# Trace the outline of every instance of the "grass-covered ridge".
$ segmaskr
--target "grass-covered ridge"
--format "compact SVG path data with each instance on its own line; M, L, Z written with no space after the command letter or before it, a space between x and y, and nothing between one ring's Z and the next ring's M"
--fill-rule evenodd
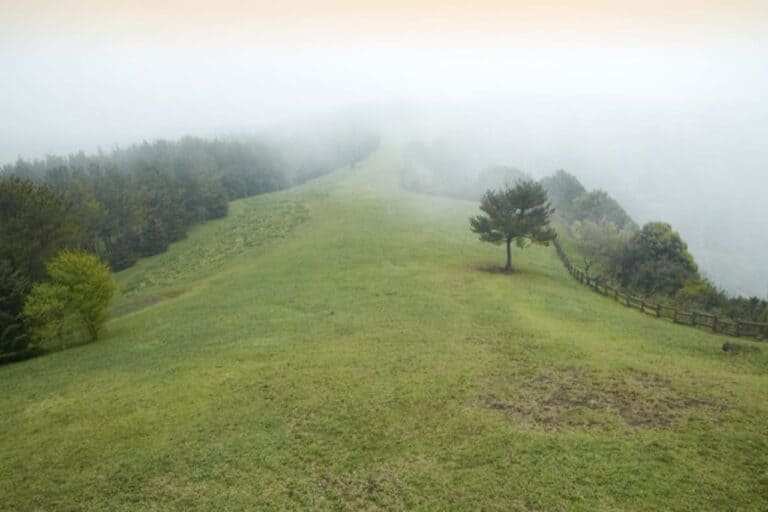
M0 510L190 510L321 509L590 510L764 510L768 505L768 355L762 345L757 353L730 355L719 350L725 338L641 316L572 282L551 248L532 248L512 255L517 272L509 276L489 271L503 263L503 250L477 242L466 222L477 204L407 193L396 187L398 158L382 152L354 169L344 169L297 189L234 202L229 217L196 228L185 241L118 276L122 291L102 341L1 368L0 463Z
M278 195L260 201L234 201L227 221L198 227L194 237L178 243L175 250L142 260L136 267L123 272L120 277L122 293L113 308L113 315L117 316L138 309L143 305L163 298L179 296L184 290L184 284L194 284L202 278L211 275L238 256L257 250L269 243L289 236L295 227L309 218L307 209L302 202L286 200Z

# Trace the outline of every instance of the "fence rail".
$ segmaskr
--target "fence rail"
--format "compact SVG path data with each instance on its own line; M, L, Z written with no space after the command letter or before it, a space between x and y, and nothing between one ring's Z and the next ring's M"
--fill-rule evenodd
M715 333L738 337L749 337L762 341L768 339L768 323L757 322L720 317L707 313L695 311L688 311L673 307L652 302L642 297L638 297L627 293L607 283L602 283L599 278L589 277L585 271L572 263L558 241L554 240L554 245L559 257L569 274L577 281L589 287L595 291L628 307L637 309L642 312L660 318L666 318L677 324L706 328Z

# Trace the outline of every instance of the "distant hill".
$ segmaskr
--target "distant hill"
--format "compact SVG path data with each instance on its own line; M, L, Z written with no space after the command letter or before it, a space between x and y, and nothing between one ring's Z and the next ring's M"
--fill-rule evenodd
M502 188L507 185L513 185L519 180L531 177L524 172L511 166L495 165L476 168L472 161L463 156L460 152L454 152L451 146L435 140L431 145L418 142L412 142L406 146L404 153L405 166L401 171L401 184L407 189L419 192L456 198L478 200L486 190Z

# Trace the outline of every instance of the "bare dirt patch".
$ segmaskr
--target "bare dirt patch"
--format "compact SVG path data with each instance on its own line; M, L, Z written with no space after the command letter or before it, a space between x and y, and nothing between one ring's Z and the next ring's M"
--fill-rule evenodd
M364 471L339 474L324 473L316 478L314 493L316 494L312 500L320 508L333 508L339 510L355 510L368 509L371 502L382 508L404 509L406 506L402 498L402 492L404 485L398 469L390 466L370 468ZM294 490L289 490L290 495L294 494Z
M695 413L716 413L723 409L717 403L677 390L669 379L645 372L627 371L617 374L602 374L589 368L572 366L553 370L542 370L530 379L522 380L508 396L488 395L480 400L488 408L501 411L514 417L522 424L550 429L560 429L566 427L576 427L606 429L622 424L632 428L662 429L684 424ZM511 389L507 383L506 389Z
M115 318L136 312L156 304L164 300L168 300L176 298L187 292L188 288L181 288L177 289L164 290L163 292L136 298L113 308L111 312L111 318Z
M520 272L513 267L511 270L507 270L502 266L482 265L477 266L472 267L478 271L493 274L503 274L510 275L515 274Z

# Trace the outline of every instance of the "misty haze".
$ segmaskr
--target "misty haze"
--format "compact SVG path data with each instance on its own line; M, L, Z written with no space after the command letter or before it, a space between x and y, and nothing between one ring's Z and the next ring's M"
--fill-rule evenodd
M592 186L612 192L640 221L665 219L683 234L708 277L731 293L764 296L768 295L768 265L763 257L768 239L753 230L768 214L764 173L767 165L768 105L764 92L768 76L760 46L661 48L611 50L588 48L563 50L527 48L506 50L481 48L407 51L395 49L349 50L338 48L252 47L217 43L190 51L177 47L153 49L122 44L108 49L71 43L49 48L37 41L6 45L2 64L9 79L0 84L4 118L14 120L0 129L0 156L8 163L24 158L111 148L157 138L176 138L186 135L216 137L275 131L322 116L330 123L352 110L397 140L454 138L470 154L475 167L465 170L471 174L484 164L509 164L542 176L560 169L572 171Z
M768 470L764 425L768 417L768 235L768 7L763 3L584 1L538 4L484 0L470 7L432 2L221 3L0 1L0 309L1 449L0 510L260 510L264 509L761 510L768 506L762 477Z

